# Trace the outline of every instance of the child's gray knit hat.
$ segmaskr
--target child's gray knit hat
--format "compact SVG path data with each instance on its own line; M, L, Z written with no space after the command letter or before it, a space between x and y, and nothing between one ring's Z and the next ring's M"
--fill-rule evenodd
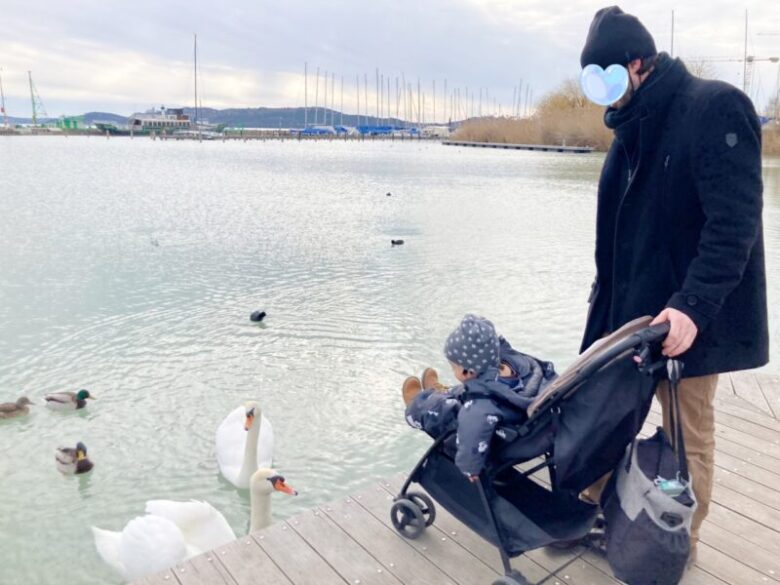
M472 314L466 314L458 326L447 338L444 349L444 354L448 360L462 367L479 375L490 367L499 367L499 340L492 322L482 317Z

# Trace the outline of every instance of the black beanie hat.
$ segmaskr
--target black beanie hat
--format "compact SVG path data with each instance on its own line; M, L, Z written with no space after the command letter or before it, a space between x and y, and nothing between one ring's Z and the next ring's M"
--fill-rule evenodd
M589 29L586 41L580 59L582 68L590 64L596 64L605 69L610 65L615 64L626 65L634 59L646 57L656 54L656 47L652 36L636 16L624 13L618 6L610 6L599 10L595 15Z

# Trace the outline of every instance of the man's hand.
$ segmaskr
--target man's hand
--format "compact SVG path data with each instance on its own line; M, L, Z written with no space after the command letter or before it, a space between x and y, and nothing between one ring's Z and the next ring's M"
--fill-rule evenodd
M662 352L664 356L671 357L675 357L683 353L689 349L693 343L698 333L698 329L694 323L687 315L680 311L672 308L666 308L653 319L650 325L654 325L668 321L670 324L670 330L662 346Z

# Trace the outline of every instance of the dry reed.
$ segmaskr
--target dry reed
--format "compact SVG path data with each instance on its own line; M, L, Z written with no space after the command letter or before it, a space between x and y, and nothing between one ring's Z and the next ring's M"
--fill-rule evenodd
M604 108L588 101L584 96L576 80L566 80L560 88L544 97L532 117L519 119L503 118L477 118L466 121L452 137L456 140L483 142L525 144L563 144L571 146L590 146L599 151L606 151L613 140L613 132L605 126L603 120ZM766 125L763 130L763 155L780 155L780 124L775 123Z
M780 122L768 123L763 127L762 138L762 150L764 155L776 156L780 155Z

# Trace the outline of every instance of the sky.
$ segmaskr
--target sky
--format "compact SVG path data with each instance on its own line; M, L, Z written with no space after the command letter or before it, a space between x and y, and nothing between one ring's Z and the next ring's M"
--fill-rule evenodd
M198 35L200 101L205 108L313 106L315 94L322 105L325 71L335 78L335 109L341 109L341 77L344 81L344 111L365 110L365 75L368 79L370 114L376 109L376 69L391 82L392 110L396 102L395 77L412 84L416 99L418 77L425 96L425 111L432 118L434 81L439 119L444 115L444 85L474 94L475 108L482 87L484 113L506 113L513 108L515 89L521 81L532 92L534 102L580 72L579 57L593 14L607 3L582 0L305 0L224 0L220 3L201 0L35 0L0 0L0 67L9 116L29 117L31 108L27 73L29 69L49 116L99 111L126 114L161 106L193 105L193 32ZM751 0L740 4L729 0L690 1L683 4L658 0L654 2L622 2L620 8L639 17L654 37L658 51L671 51L672 8L675 16L674 53L685 61L727 57L736 61L708 61L709 74L742 87L745 11L749 14L748 53L760 58L780 56L780 10L776 0ZM760 110L776 89L780 65L766 61L755 62L751 95ZM315 90L316 69L320 70L319 88ZM304 63L308 71L308 84L304 84ZM358 97L356 75L361 83Z

